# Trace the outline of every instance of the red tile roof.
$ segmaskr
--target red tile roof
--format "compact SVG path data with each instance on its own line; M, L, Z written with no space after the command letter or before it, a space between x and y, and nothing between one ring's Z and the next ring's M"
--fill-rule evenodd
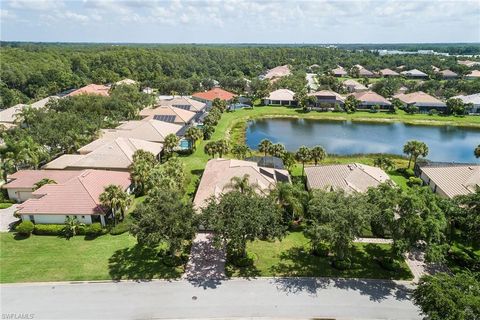
M45 185L32 193L38 198L28 200L19 206L18 214L30 214L35 215L39 214L60 215L82 215L103 214L99 198L105 187L111 184L120 186L125 190L131 185L129 172L108 171L87 169L89 170L79 171L77 176L63 183Z
M203 92L198 92L193 94L192 97L201 99L203 100L212 101L216 98L219 98L220 100L229 101L233 99L233 98L237 95L220 88L214 88L210 90Z
M67 96L74 96L84 94L88 94L105 96L109 96L109 92L110 88L109 86L93 84L91 84L84 87L78 89L68 94Z
M2 186L2 188L9 189L15 188L26 189L33 189L35 184L44 178L54 180L58 184L64 183L69 180L79 175L79 171L57 170L22 170L8 176L8 180L9 182Z

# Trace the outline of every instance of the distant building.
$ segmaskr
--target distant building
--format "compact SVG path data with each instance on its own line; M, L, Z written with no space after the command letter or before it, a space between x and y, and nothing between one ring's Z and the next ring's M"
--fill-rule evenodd
M369 109L374 106L379 106L381 110L382 109L388 109L391 105L391 103L386 99L382 96L372 91L367 91L363 92L357 92L350 94L352 95L358 100L361 102L357 108L360 109Z
M343 86L345 87L348 92L359 92L366 91L369 89L364 85L355 80L351 79L348 79L343 82Z
M89 95L109 96L110 86L93 84L89 84L89 85L83 87L75 90L66 95L68 96Z
M316 108L324 109L327 108L334 108L336 105L341 107L344 103L344 97L336 92L329 90L322 90L315 92L314 92L307 95L312 96L316 98L316 102L314 106Z
M205 112L207 107L206 103L195 100L189 97L183 96L179 96L171 97L172 96L163 98L157 100L157 104L160 106L170 106L182 109L193 112L200 113Z
M398 98L405 106L413 105L419 108L419 111L423 113L429 112L430 110L435 109L440 112L446 112L446 104L442 101L436 98L421 91L417 91L419 92L415 92L407 94L398 94L393 96L393 98Z
M478 70L474 70L472 71L464 77L466 78L464 79L472 80L480 78L480 71Z
M479 66L480 66L480 62L479 61L463 60L458 60L457 63L461 65L464 65L470 68L470 67Z
M264 98L264 105L279 105L296 106L297 102L294 98L295 94L294 92L288 89L278 89L270 93L268 97Z
M206 105L211 108L213 100L218 99L222 100L228 103L232 102L232 101L237 95L220 88L215 87L210 90L202 92L199 92L192 94L192 98L196 100L208 104Z
M269 70L267 70L264 74L259 77L261 80L266 79L272 81L287 76L291 74L291 71L290 66L286 65L281 65L283 66L278 66Z
M371 187L376 187L380 184L389 181L391 181L389 177L382 169L357 163L352 163L350 164L326 165L305 167L306 182L308 190L318 190L331 191L342 190L348 193L359 192L366 192Z
M184 109L171 106L158 106L154 108L146 108L140 111L139 115L142 117L145 117L145 119L152 119L181 125L185 125L193 123L199 114Z
M480 114L480 93L475 93L477 94L467 95L460 95L452 97L453 98L457 98L461 100L462 100L462 102L466 104L470 104L472 106L469 108L467 108L468 113L473 114Z
M0 111L0 125L3 125L7 130L15 126L16 126L16 122L18 118L21 114L24 109L28 107L35 109L39 109L44 108L49 101L60 98L57 96L49 96L49 97L42 99L31 104L18 104L9 108Z
M369 70L358 64L354 66L354 67L358 68L359 72L359 76L361 77L365 77L370 78L375 76L375 74Z
M399 73L388 68L386 68L379 71L379 74L384 77L392 77L399 76Z
M425 73L417 69L414 69L410 70L401 72L401 74L406 76L407 77L412 78L423 79L428 78L428 75Z
M421 178L425 185L429 186L433 192L443 197L450 198L461 195L465 195L473 193L480 187L480 165L466 164L429 164L425 165L419 165L416 169L417 175Z
M458 74L448 69L440 71L439 72L442 76L443 79L456 79L458 76Z
M332 70L333 75L336 77L342 77L347 76L348 73L347 72L342 66L338 66L338 67Z

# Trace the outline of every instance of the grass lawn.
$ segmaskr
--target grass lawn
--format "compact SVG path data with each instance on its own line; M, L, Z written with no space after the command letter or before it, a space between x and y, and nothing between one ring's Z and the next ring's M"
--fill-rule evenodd
M101 236L93 240L87 240L82 236L76 236L69 240L52 236L34 236L21 240L16 240L13 233L0 233L0 283L19 282L89 280L126 279L178 278L183 272L183 265L178 267L167 266L157 254L151 250L139 248L136 244L136 239L127 234L115 236L107 235Z
M14 204L12 203L7 202L5 203L0 203L0 209L5 209L10 207Z
M247 249L249 256L253 258L253 266L242 268L235 267L227 262L227 273L231 276L244 276L248 277L261 276L302 276L364 278L386 279L407 280L412 279L412 275L406 263L403 260L399 269L394 271L389 271L381 267L372 257L384 256L389 254L390 245L363 244L357 243L353 254L352 261L354 265L352 269L343 271L336 269L331 266L329 258L315 256L309 253L309 241L304 236L302 232L291 232L281 241L270 242L264 241L256 241L249 243Z

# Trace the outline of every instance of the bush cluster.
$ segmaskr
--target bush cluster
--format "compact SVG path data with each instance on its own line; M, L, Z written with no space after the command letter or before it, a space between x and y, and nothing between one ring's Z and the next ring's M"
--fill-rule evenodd
M16 227L15 231L20 234L26 236L30 236L30 235L34 229L34 224L30 221L23 221Z

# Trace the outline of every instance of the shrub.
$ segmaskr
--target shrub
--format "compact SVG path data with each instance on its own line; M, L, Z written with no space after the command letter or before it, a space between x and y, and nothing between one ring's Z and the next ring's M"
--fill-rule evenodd
M411 177L415 175L413 169L405 168L398 168L396 171L400 174L407 178Z
M438 115L438 113L439 113L437 109L432 109L429 111L429 115L431 115L429 116Z
M408 182L407 180L407 185L410 187L417 186L421 186L423 183L422 179L421 179L417 177L409 177Z
M23 221L16 227L15 231L21 235L30 236L32 232L34 229L34 224L30 221Z
M64 225L54 224L36 224L33 233L37 235L52 235L57 236L62 234L62 231L64 227Z
M400 263L397 261L392 257L381 257L375 259L380 266L384 269L388 271L394 271L400 269Z
M129 231L130 227L130 225L124 221L117 224L117 225L110 229L110 234L113 235L119 235Z
M329 246L325 243L320 243L313 248L312 247L312 251L311 251L313 255L321 257L325 257L328 256L329 252Z
M86 226L85 231L86 234L89 235L95 236L99 235L103 233L103 228L101 224L99 223L93 223L93 224Z
M333 261L332 265L335 269L343 271L343 270L347 270L351 268L352 266L350 259L346 259L340 260L338 259Z

